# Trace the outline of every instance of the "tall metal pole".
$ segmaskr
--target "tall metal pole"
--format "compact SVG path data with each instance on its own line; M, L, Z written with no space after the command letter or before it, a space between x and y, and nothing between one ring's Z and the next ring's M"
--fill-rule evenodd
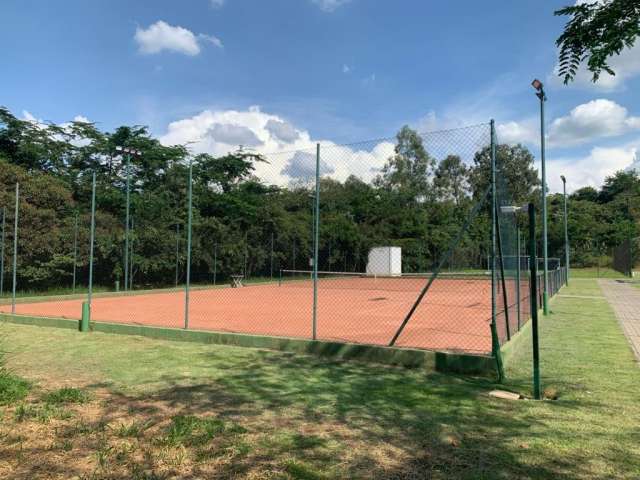
M134 245L134 241L133 234L130 243L129 266L130 270L129 277L129 290L133 290L133 266L134 268L133 259ZM134 220L132 216L131 221L130 233L133 233L134 229Z
M292 269L295 270L296 268L296 240L294 237L293 241L293 245L292 264Z
M214 243L214 253L213 272L213 285L215 286L217 282L217 257L218 243Z
M76 275L77 267L77 248L78 226L78 213L77 210L75 214L74 229L73 252L73 268L72 289L72 293L76 293L76 283L77 273Z
M516 280L517 286L516 291L517 313L517 327L519 332L521 325L521 261L521 234L519 224L517 227L517 238L516 242L517 252Z
M95 213L96 207L95 203L96 191L96 175L94 170L92 178L92 190L91 213L90 247L89 266L89 275L88 296L87 300L89 308L89 312L91 311L91 307L93 284L93 272L94 254L95 232Z
M500 382L504 377L504 373L500 349L499 337L497 330L497 283L496 260L497 236L497 207L496 170L496 147L495 124L493 118L490 123L491 147L491 206L492 218L491 249L491 299L492 315L491 320L492 352L497 364L498 375Z
M313 307L312 330L312 336L313 340L317 340L317 317L318 295L318 263L319 241L319 220L320 198L320 145L318 142L317 146L315 178L315 198L314 221L314 240L313 263Z
M248 262L248 231L245 231L245 241L244 260L243 275L245 279L247 279L248 271L247 272Z
M531 202L528 207L529 219L529 239L530 261L530 297L532 324L533 362L533 391L535 399L540 400L541 396L540 366L539 349L538 320L537 287L537 262L536 243L535 206Z
M270 281L273 281L273 277L274 257L274 234L272 231L271 236L271 245L270 266Z
M4 271L5 273L4 264L5 240L6 215L6 207L3 207L2 212L2 230L1 235L0 258L0 297L2 297L4 293Z
M541 141L541 165L542 187L542 200L543 246L543 259L544 263L543 268L544 272L543 291L543 311L546 316L549 312L548 303L548 289L549 285L548 270L548 246L547 241L548 237L547 224L547 192L546 169L546 151L545 128L545 103L547 99L542 83L536 80L533 84L537 91L536 95L540 101L540 119Z
M628 216L630 221L629 225L627 245L628 265L628 277L633 278L634 259L633 256L633 228L634 218L631 211L630 200L628 196L626 198L626 207Z
M12 290L12 314L15 314L16 306L16 297L17 275L17 265L18 243L18 228L19 206L19 183L16 183L15 194L15 202L14 225L14 237L13 260L13 267Z
M565 281L566 285L569 285L570 258L568 230L568 211L567 200L566 183L566 179L564 175L562 175L561 178L563 182L564 209L564 219L565 261L566 272L565 273L566 277Z
M184 328L188 330L189 322L190 282L191 262L191 251L192 229L192 169L193 163L191 160L189 166L188 189L188 213L187 236L187 256L186 271L185 294L185 307Z
M125 247L124 270L124 286L125 292L129 287L129 236L130 214L130 155L128 152L126 155L126 204L125 227Z
M179 280L179 243L180 239L179 234L180 228L179 224L176 224L176 258L175 279L175 287L177 288Z

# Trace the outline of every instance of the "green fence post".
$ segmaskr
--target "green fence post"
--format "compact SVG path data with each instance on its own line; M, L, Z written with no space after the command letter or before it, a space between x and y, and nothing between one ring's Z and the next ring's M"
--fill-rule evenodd
M88 294L87 300L88 308L88 313L86 321L88 323L91 317L92 298L93 282L94 247L95 241L95 222L96 200L96 174L94 170L92 177L92 189L91 212L90 242L89 271Z
M76 282L77 260L77 248L78 226L78 212L76 211L75 215L74 228L73 251L73 263L72 286L72 293L75 294L76 290Z
M504 259L502 244L501 227L497 202L495 203L496 213L496 225L499 266L500 270L502 293L504 309L505 322L507 337L507 341L511 340L510 320L507 287L505 278Z
M499 381L504 380L504 371L500 348L500 344L497 329L497 292L496 257L497 227L496 211L497 201L496 178L496 155L495 132L495 123L493 119L490 122L491 162L491 205L492 219L491 254L491 300L492 312L491 323L492 353L496 361Z
M217 256L218 244L217 241L214 245L214 251L213 272L213 285L216 286L217 282Z
M271 232L271 241L270 262L270 281L272 282L273 281L273 277L274 257L274 232Z
M569 272L570 254L568 232L568 214L567 199L566 182L566 178L563 174L561 177L563 184L563 199L564 221L564 239L565 261L565 269L566 267L564 283L568 286L569 282Z
M535 399L541 400L541 391L539 349L538 318L537 285L538 278L537 271L536 239L535 234L536 227L535 222L535 206L531 202L528 207L529 219L530 262L531 286L531 306L532 328L533 356L533 391Z
M517 262L516 273L516 280L517 286L516 291L517 313L517 328L519 332L521 325L521 274L520 255L521 247L520 228L518 225L516 235Z
M126 197L125 230L125 247L124 270L124 291L128 290L129 286L129 236L130 214L130 155L128 152L126 155Z
M247 279L249 275L248 266L248 261L249 251L248 244L249 246L248 237L248 231L249 230L245 231L245 241L244 260L243 275L245 279Z
M315 197L314 220L314 239L313 262L313 304L312 327L312 339L317 340L317 317L318 295L318 263L319 241L320 188L320 143L317 144L316 158L315 181Z
M2 214L2 228L0 240L1 241L0 250L0 297L4 296L4 275L5 271L4 267L5 239L6 215L6 209L3 205Z
M178 223L176 223L176 257L175 278L175 285L176 289L178 287L179 277L179 241L180 239L179 234L180 228Z
M16 310L16 298L17 276L17 265L18 243L18 229L19 221L18 223L19 211L19 183L16 183L15 192L15 202L14 225L14 240L13 257L12 300L12 314L15 314Z
M131 235L130 245L129 260L129 266L130 270L129 275L129 290L133 290L133 263L134 241L133 233L134 229L134 220L131 216L130 236Z
M83 332L88 332L89 330L90 318L90 307L89 303L85 301L85 302L82 303L82 312L80 324L80 331Z
M191 269L191 252L192 230L192 173L193 161L191 160L189 164L188 183L188 214L187 237L187 257L185 291L185 303L184 326L184 330L189 328L190 277Z
M89 331L89 327L91 315L91 304L92 300L93 278L94 249L95 237L95 206L96 184L96 175L93 171L92 178L91 216L90 237L89 268L88 292L87 301L82 303L81 318L79 328L80 332L85 332ZM77 217L76 219L76 226L77 224Z

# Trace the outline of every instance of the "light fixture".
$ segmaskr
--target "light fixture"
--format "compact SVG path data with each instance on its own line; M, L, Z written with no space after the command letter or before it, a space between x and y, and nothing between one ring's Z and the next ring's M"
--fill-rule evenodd
M562 175L560 176L564 184L565 182L566 184L566 179L564 175Z
M533 88L540 92L543 88L543 85L541 81L537 79L532 80L532 84Z
M512 206L501 206L500 209L501 212L506 214L507 213L514 213L514 214L524 209L524 207Z

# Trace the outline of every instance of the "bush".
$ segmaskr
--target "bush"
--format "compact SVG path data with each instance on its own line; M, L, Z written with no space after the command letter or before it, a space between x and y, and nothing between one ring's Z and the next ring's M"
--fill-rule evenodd
M74 403L79 404L86 403L90 398L89 394L79 389L70 387L64 387L57 390L47 393L43 399L46 403L55 405L68 404Z
M10 405L25 398L29 392L31 386L29 382L8 372L4 369L0 367L0 405Z

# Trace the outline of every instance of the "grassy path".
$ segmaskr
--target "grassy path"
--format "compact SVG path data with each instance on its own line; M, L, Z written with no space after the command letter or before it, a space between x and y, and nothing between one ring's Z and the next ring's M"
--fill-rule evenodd
M0 477L5 478L113 478L231 478L315 479L345 478L580 479L612 478L635 479L640 467L640 370L608 304L603 297L595 279L577 279L552 302L553 314L542 321L542 370L544 387L558 392L558 401L504 401L486 395L494 386L491 381L353 363L331 362L311 357L230 347L174 343L140 338L11 325L1 326L13 370L37 383L28 399L4 407L0 428ZM530 394L531 353L523 348L509 367L506 388ZM52 407L49 400L59 387L79 387L90 395L87 401Z

